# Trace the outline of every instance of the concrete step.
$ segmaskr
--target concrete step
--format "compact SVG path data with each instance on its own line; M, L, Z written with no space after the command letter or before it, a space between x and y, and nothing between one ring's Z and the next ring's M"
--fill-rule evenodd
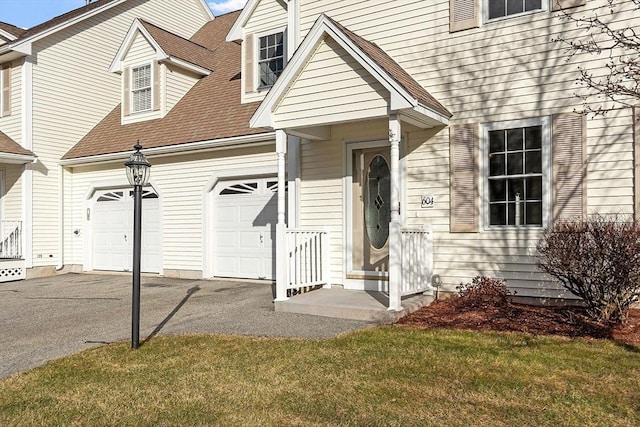
M327 317L367 321L378 323L394 323L400 318L432 302L434 296L421 294L402 298L403 311L388 311L388 296L381 292L345 290L341 288L331 288L329 289L320 289L294 296L285 301L276 301L275 310L279 312L284 312L315 315Z

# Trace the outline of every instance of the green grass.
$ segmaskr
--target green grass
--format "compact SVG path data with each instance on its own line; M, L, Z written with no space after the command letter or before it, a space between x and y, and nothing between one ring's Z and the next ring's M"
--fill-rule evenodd
M290 426L368 425L517 426L538 425L561 426L640 426L640 349L605 341L572 340L511 334L412 330L399 327L381 327L323 341L216 336L162 337L153 339L137 351L131 351L126 343L96 348L51 363L0 382L0 425L155 425L267 425Z

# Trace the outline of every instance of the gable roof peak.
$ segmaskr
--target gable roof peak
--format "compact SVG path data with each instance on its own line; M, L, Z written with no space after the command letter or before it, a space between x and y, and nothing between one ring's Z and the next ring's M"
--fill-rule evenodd
M392 111L408 110L413 109L425 118L427 122L434 123L447 124L452 114L430 94L392 58L376 44L369 41L349 30L325 14L321 13L282 73L264 99L251 120L251 126L273 127L273 119L271 115L275 107L285 95L289 86L294 82L326 35L330 37L337 43L370 74L390 92L389 106Z
M131 25L110 66L108 71L118 73L123 71L122 61L133 43L136 35L139 33L151 44L156 53L155 59L175 63L183 68L189 69L202 75L207 75L213 70L215 65L213 57L213 51L195 42L175 34L140 18L136 18Z

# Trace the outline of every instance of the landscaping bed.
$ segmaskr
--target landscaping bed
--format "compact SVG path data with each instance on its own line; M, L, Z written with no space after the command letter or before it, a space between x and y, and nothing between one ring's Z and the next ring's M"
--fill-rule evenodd
M517 332L539 335L553 335L569 337L580 337L600 339L610 339L629 344L640 345L640 309L631 309L627 319L622 325L611 326L593 321L588 318L583 308L577 307L556 307L525 305L507 301L488 300L483 302L476 301L472 303L459 297L439 300L419 310L402 318L397 324L416 328L429 329L441 328L484 331Z

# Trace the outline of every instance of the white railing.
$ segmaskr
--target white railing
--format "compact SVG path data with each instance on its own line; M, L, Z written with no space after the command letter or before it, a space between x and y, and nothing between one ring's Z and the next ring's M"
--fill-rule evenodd
M404 227L400 229L401 239L401 295L405 296L432 290L431 281L433 273L433 234L431 228L415 227Z
M22 221L4 221L0 221L0 259L18 259L22 258Z
M329 235L327 230L286 229L286 236L287 272L287 289L296 289L330 284L329 283L330 271L329 264L330 260L329 251Z

